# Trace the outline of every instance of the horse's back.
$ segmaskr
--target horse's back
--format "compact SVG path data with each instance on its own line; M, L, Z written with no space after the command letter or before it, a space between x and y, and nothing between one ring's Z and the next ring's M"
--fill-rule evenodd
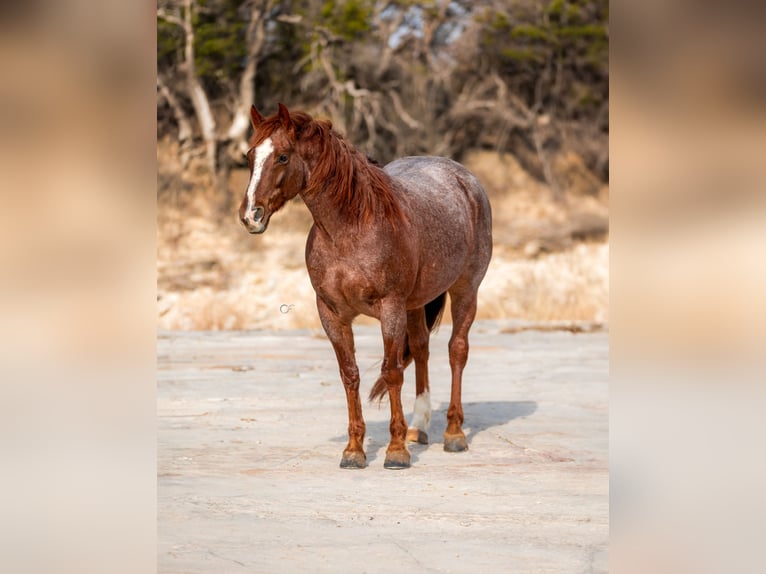
M414 156L397 159L385 166L384 170L393 178L402 184L409 199L414 200L415 204L422 202L435 202L448 208L458 208L464 205L463 198L475 205L476 223L486 222L491 224L491 212L488 199L479 181L465 166L448 158L427 156ZM425 207L419 204L419 208Z
M399 158L384 167L385 172L398 183L406 198L405 202L410 213L418 222L423 257L436 262L441 258L445 264L454 265L461 254L467 272L482 279L491 257L492 244L491 225L491 209L486 193L477 178L464 166L448 158L423 156Z

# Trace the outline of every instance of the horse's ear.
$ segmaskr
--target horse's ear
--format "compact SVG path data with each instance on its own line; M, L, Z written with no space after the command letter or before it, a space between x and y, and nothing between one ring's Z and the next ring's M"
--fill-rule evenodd
M282 126L291 138L295 138L295 126L290 116L289 112L287 108L284 104L280 103L278 105L279 108L278 115Z
M253 126L255 128L263 121L263 117L254 105L251 105L250 115Z

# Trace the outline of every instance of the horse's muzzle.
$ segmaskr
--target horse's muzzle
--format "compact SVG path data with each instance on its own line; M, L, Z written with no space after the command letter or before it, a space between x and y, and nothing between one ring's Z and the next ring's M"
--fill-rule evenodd
M255 206L247 212L246 212L244 216L240 218L241 221L250 234L259 234L265 232L267 225L267 221L264 221L265 209L260 206Z

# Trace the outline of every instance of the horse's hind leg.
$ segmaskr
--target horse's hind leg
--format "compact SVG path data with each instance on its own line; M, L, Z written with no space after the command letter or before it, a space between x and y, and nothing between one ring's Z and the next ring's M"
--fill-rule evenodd
M477 293L474 289L465 291L456 289L450 291L452 321L453 329L449 344L449 357L452 376L450 405L447 414L447 427L444 434L444 450L450 452L458 452L467 450L468 446L462 427L464 419L461 396L463 371L466 364L469 350L468 333L476 315L477 305Z
M407 441L423 444L428 444L428 438L427 431L430 423L431 411L428 374L429 342L430 333L426 321L425 307L407 312L407 335L409 348L415 363L416 375L416 396L413 415L407 434Z

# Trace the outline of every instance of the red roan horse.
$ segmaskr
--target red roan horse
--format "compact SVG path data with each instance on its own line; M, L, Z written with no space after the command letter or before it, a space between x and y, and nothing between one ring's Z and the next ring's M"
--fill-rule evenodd
M349 441L339 465L344 468L363 468L367 465L363 442L366 430L359 393L360 379L355 357L352 322L360 313L380 319L385 352L380 374L370 393L370 401L390 394L390 442L383 467L395 469L410 467L410 454L404 441L429 442L426 433L431 413L427 364L430 334L440 318L449 292L453 325L449 346L452 386L444 442L445 451L458 452L469 448L462 427L464 418L461 400L462 373L468 357L468 333L477 311L477 291L487 269L492 248L490 203L479 182L467 169L450 159L435 157L406 157L381 168L333 131L330 121L316 120L306 113L292 112L280 103L278 113L266 119L252 106L251 116L255 132L247 155L251 173L247 190L239 209L239 218L250 233L264 233L272 215L294 196L300 195L315 220L307 240L306 261L322 325L335 351L347 399ZM416 367L416 397L412 422L408 431L401 402L403 370L413 359Z

